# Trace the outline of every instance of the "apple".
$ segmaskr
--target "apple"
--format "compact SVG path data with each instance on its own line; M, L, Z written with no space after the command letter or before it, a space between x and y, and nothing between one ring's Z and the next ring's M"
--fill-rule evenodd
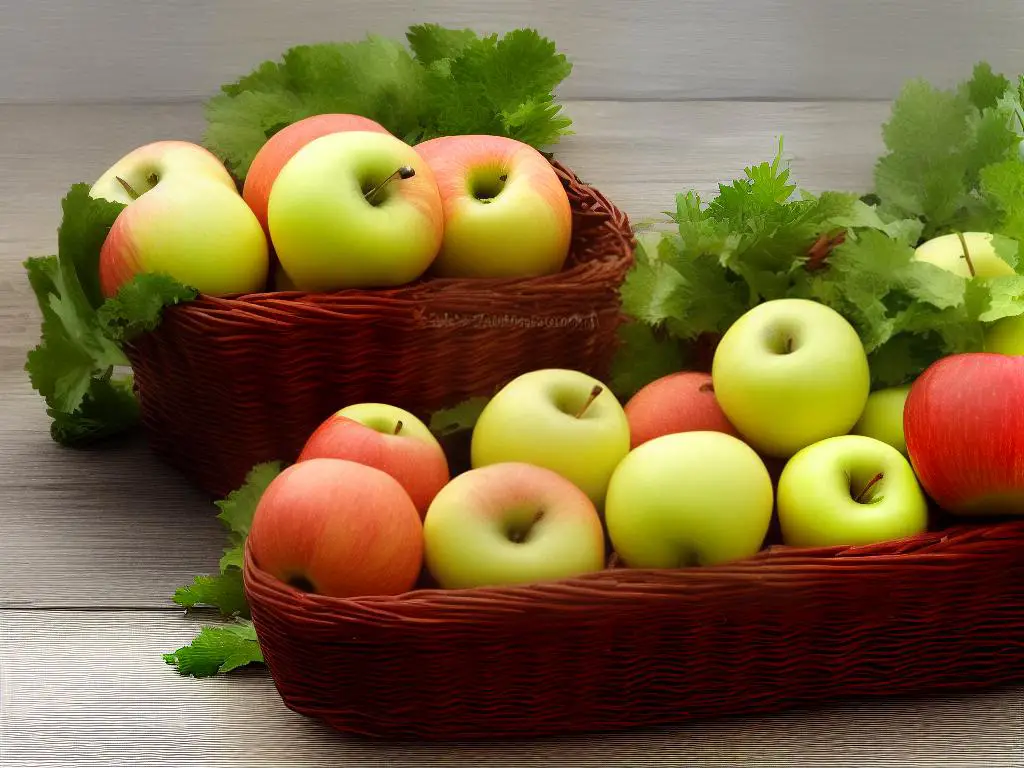
M572 483L551 470L517 461L475 468L454 478L435 498L424 520L424 553L428 571L442 588L454 589L531 583L570 578L605 568L605 541L601 521L592 501Z
M984 351L994 353L1008 355L1024 355L1024 315L1000 318L986 328L984 340Z
M258 221L239 194L229 173L215 156L198 145L181 141L158 141L135 149L109 168L92 186L90 196L125 204L102 245L99 261L100 288L106 298L115 295L121 286L140 273L164 273L202 293L215 296L258 291L265 287L269 266L268 243Z
M608 489L605 518L612 545L625 565L635 568L670 568L718 564L754 556L762 546L769 528L773 509L773 485L766 466L754 450L737 437L719 431L696 431L659 436L635 448L616 468Z
M869 393L870 379L866 353L855 329L838 312L822 304L805 299L781 299L768 301L749 310L729 327L717 346L712 363L712 378L716 397L726 417L758 452L777 458L788 458L802 448L826 438L848 433L864 410Z
M443 216L440 196L431 169L412 147L393 136L379 132L353 131L325 135L306 144L281 168L270 194L268 206L269 229L277 257L296 288L303 291L326 291L347 288L391 287L409 283L420 277L436 258L443 234Z
M300 120L285 127L270 137L257 153L246 173L242 193L243 198L254 212L268 236L267 211L270 193L279 172L298 150L313 140L325 135L352 130L389 133L384 127L370 119L356 114L317 114Z
M907 451L903 425L903 415L905 403L910 390L910 385L885 388L872 392L869 396L863 412L851 431L851 433L875 438L894 447L906 456Z
M1024 514L1024 357L978 352L948 356L935 362L920 375L911 387L904 413L904 427L910 460L924 490L946 511L962 515Z
M738 436L735 428L724 415L715 396L711 375L705 372L685 371L664 376L648 384L635 393L623 407L630 426L632 449L654 438L668 434L693 431L718 431Z
M569 251L572 229L572 213L565 188L548 160L532 146L509 138L484 135L441 136L416 145L416 150L432 168L438 185L444 210L444 240L431 272L444 277L469 277L492 278L531 277L557 273L563 268Z
M615 468L630 449L629 423L620 403L608 388L598 380L582 372L565 369L540 369L520 375L497 392L482 410L475 425L471 440L471 464L473 468L508 462L523 462L545 467L565 477L584 491L599 509L603 503L607 484Z
M407 411L389 404L375 403L360 403L343 408L324 421L308 439L298 458L299 462L316 458L335 458L358 462L382 470L396 479L408 493L422 517L438 492L450 479L448 463L441 445L424 423Z
M863 435L844 435L825 439L801 450L788 461L779 480L777 495L777 511L784 544L796 547L820 547L864 545L908 537L926 531L928 522L928 504L925 496L906 457L890 444Z
M254 562L263 570L298 589L334 597L400 594L412 588L421 573L423 556L422 522L411 499L395 478L376 468L340 459L316 458L289 466L270 483L257 504L248 538Z
M1015 270L997 254L995 241L992 234L983 232L964 232L962 241L957 233L948 234L933 238L918 246L915 251L915 259L927 262L948 271L966 278L976 277L995 277L1016 274Z

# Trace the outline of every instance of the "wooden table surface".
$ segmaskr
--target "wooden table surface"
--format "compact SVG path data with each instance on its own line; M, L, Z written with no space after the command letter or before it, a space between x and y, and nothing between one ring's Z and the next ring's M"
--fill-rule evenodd
M179 677L160 657L191 639L203 618L186 617L168 599L178 585L215 568L224 537L208 501L174 472L157 463L138 436L85 453L60 448L50 441L43 405L22 371L25 352L38 338L38 316L20 263L25 257L53 251L61 196L73 181L91 181L122 153L159 135L198 140L203 126L199 103L0 106L0 477L0 767L68 766L403 766L407 765L512 766L816 766L834 768L931 766L1024 767L1024 688L961 696L852 703L764 718L731 719L660 730L511 743L462 745L380 744L342 737L285 709L264 670L202 681ZM569 101L577 135L564 141L559 156L640 221L672 206L674 192L691 187L707 191L748 164L770 158L782 133L797 183L809 189L867 189L873 161L881 149L879 128L889 109L884 101Z

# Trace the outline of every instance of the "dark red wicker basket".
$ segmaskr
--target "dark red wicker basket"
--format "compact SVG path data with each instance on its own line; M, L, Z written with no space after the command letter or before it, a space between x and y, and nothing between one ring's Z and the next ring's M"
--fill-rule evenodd
M211 494L221 496L238 487L254 464L272 460L292 461L316 426L334 411L356 402L385 401L422 416L475 395L488 395L519 373L542 367L575 368L602 379L609 370L621 316L618 289L633 260L633 238L628 218L621 210L563 166L553 163L569 195L573 216L573 240L565 270L541 278L480 280L430 279L389 290L348 290L325 294L265 293L229 298L205 297L167 310L159 328L127 345L150 446Z
M247 551L243 575L256 629L272 677L287 706L345 732L378 737L435 739L515 738L677 723L695 718L768 712L840 698L972 689L1024 679L1024 520L977 526L962 526L875 546L808 551L770 548L754 559L724 566L663 571L612 569L574 580L526 587L453 591L426 589L395 597L340 599L301 593L262 572Z

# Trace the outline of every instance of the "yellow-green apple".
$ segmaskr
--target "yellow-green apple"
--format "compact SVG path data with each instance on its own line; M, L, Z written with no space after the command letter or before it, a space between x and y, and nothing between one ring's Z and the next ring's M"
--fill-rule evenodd
M629 423L620 403L608 388L598 380L582 372L565 369L540 369L520 375L497 392L480 413L471 437L471 463L474 468L505 462L523 462L545 467L565 477L584 491L598 508L602 505L609 480L616 466L630 450Z
M355 130L388 133L386 129L375 121L359 115L330 113L316 115L299 120L285 127L273 135L258 151L246 173L242 193L243 198L249 205L269 236L267 221L267 208L271 189L280 171L299 149L315 139L328 134Z
M350 131L321 136L301 147L280 171L269 196L268 219L272 244L284 270L298 290L311 291L397 286L417 280L436 258L443 234L443 217L440 197L431 169L412 147L387 133Z
M880 389L871 393L860 417L852 429L851 433L874 438L890 445L906 456L907 452L903 423L903 415L905 403L910 390L910 385Z
M483 135L441 136L416 145L416 150L432 168L441 194L445 220L443 244L431 271L443 277L530 277L556 273L562 269L569 251L572 229L572 214L566 191L549 161L532 146L506 137Z
M694 431L718 431L738 436L735 428L725 416L715 396L711 375L705 372L685 371L664 376L648 384L633 395L625 405L624 409L630 426L632 448L636 447L656 437L674 433Z
M299 462L317 458L335 458L358 462L381 470L398 480L413 501L421 517L425 516L431 501L450 478L448 463L441 445L424 423L406 410L384 403L360 403L343 408L324 421L307 440L298 458Z
M999 319L986 328L984 340L984 351L993 353L1009 355L1024 355L1024 315L1018 315Z
M904 412L904 426L910 461L925 491L946 511L962 515L1024 514L1024 357L985 353L965 353L942 358L927 368L912 384Z
M777 299L760 304L741 316L724 334L713 356L712 375L715 393L725 415L747 441L762 454L786 459L802 448L828 437L849 433L863 411L869 394L870 382L867 355L855 329L838 312L822 304L804 299Z
M918 246L915 251L915 259L930 263L945 270L966 278L976 277L995 277L1017 274L1011 265L998 255L996 246L997 242L992 234L983 232L966 232L942 235L931 239Z
M610 482L605 509L605 520L614 550L627 566L637 568L669 568L718 564L754 556L762 546L770 525L773 508L773 484L765 464L752 448L735 436L715 431L696 431L659 436L632 450L615 471Z
M452 479L435 498L424 521L424 553L428 571L441 587L452 589L532 583L569 578L603 569L605 562L604 532L598 513L589 498L572 483L551 470L529 464L510 462L472 469Z
M248 538L254 562L263 570L300 590L336 597L399 594L412 588L422 570L423 539L421 519L413 503L399 482L383 471L358 463L328 457L299 462L285 469L271 482L257 504Z
M928 509L927 500L906 457L888 443L862 435L843 435L826 439L801 450L788 461L779 480L777 495L778 517L784 543L796 547L857 546L898 539L921 533L927 529Z
M99 262L100 284L104 296L113 296L122 285L141 273L164 273L202 293L215 296L256 291L265 288L269 266L268 242L255 216L238 193L236 185L222 164L207 150L195 144L181 141L159 141L135 149L107 170L91 187L91 196L125 204L102 246Z

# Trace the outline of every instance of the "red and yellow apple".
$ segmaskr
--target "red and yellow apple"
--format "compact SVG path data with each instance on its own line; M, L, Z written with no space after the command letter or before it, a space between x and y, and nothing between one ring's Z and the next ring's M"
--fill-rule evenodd
M450 478L448 463L442 447L426 425L411 413L395 406L379 403L362 403L343 408L323 422L309 438L298 458L299 462L317 458L336 458L357 462L380 469L396 479L410 496L421 517L425 516L430 503Z
M632 449L654 438L669 434L696 431L715 431L738 436L736 429L727 419L716 399L710 373L686 371L664 376L650 383L634 394L623 407L630 426Z
M271 482L257 505L247 541L256 565L278 579L302 590L335 597L399 594L412 588L422 570L423 542L422 522L411 499L395 478L376 468L339 459L323 458L300 462L287 468Z
M281 170L297 151L316 138L334 133L354 130L389 133L384 127L374 121L358 115L329 113L315 115L295 122L278 131L260 148L246 173L242 195L269 236L267 221L267 209L272 186Z
M435 498L424 521L425 560L429 571L441 587L453 589L530 583L569 578L603 569L605 562L605 544L602 524L592 501L575 485L551 470L525 463L500 463L468 471L454 478Z
M255 216L238 193L234 182L222 164L207 150L195 144L179 141L158 141L133 150L104 173L91 188L91 196L126 204L114 223L102 247L99 262L100 284L104 296L114 296L121 286L140 273L164 273L202 293L217 296L263 290L269 267L268 241Z
M313 291L399 286L416 280L429 268L436 257L442 240L444 222L440 195L430 167L411 146L385 132L349 131L325 135L306 144L282 167L271 189L268 206L268 224L274 249L283 269L298 290Z
M439 137L416 145L416 149L434 171L444 209L444 240L431 272L443 277L530 277L556 273L562 269L569 251L572 229L572 218L569 200L559 177L542 154L527 144L505 137L481 135Z

